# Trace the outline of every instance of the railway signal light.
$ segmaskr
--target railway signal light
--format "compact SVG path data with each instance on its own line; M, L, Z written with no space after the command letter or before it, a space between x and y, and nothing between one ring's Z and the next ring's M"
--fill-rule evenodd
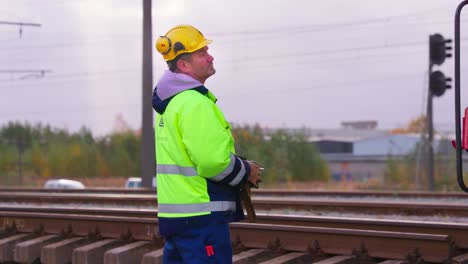
M429 40L430 48L430 63L432 64L441 65L445 60L445 58L449 58L453 55L449 52L453 49L452 48L450 44L453 41L450 39L444 39L444 37L440 34L435 34L431 35Z
M450 81L451 83L451 78L446 78L444 74L440 71L436 71L431 73L429 83L429 87L433 95L437 96L441 96L444 94L445 90L451 88Z
M450 52L452 48L450 44L453 40L449 39L445 39L442 35L437 33L429 36L429 68L428 72L429 82L429 93L427 107L427 143L428 157L427 162L429 190L434 190L434 166L433 133L433 96L441 96L444 94L445 90L451 87L450 83L451 79L446 77L441 71L432 71L434 65L441 65L446 59L453 56Z

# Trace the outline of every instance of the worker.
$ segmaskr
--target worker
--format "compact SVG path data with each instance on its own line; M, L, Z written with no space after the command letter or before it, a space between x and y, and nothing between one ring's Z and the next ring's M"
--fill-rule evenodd
M229 222L242 220L244 216L239 197L239 185L249 182L255 187L261 180L261 170L258 164L244 159L235 154L234 141L231 131L231 127L216 103L217 99L212 92L205 87L205 81L216 72L213 64L214 58L210 55L208 46L212 41L205 38L199 30L190 25L178 25L168 31L165 35L158 38L156 42L156 49L167 63L168 68L159 80L153 94L153 106L156 111L155 129L159 233L165 238L163 263L232 263L232 250L229 229Z

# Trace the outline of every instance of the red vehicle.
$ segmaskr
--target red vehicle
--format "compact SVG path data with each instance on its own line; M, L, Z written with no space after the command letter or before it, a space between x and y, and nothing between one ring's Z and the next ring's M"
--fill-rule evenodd
M463 0L457 8L455 18L454 46L455 70L455 114L456 136L456 140L457 141L453 142L456 148L457 172L457 177L458 183L462 190L468 193L468 188L464 182L463 176L462 157L462 150L468 151L468 107L465 107L464 116L461 122L460 99L460 22L461 12L464 6L468 4L468 0ZM463 127L463 132L461 128L461 127Z

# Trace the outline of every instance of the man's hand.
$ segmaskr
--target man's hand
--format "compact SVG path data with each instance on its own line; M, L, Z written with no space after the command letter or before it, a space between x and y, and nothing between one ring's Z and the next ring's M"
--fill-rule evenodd
M248 161L250 166L250 173L248 177L248 181L254 188L258 188L258 183L262 182L262 177L263 169L264 169L262 165L254 161Z

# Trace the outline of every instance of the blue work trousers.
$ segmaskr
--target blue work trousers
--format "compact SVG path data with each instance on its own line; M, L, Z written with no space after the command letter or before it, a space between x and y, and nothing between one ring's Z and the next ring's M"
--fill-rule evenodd
M232 249L228 223L222 224L215 224L196 229L189 230L181 234L174 235L166 238L166 242L164 246L163 263L166 264L206 264L210 263L223 264L232 264Z

